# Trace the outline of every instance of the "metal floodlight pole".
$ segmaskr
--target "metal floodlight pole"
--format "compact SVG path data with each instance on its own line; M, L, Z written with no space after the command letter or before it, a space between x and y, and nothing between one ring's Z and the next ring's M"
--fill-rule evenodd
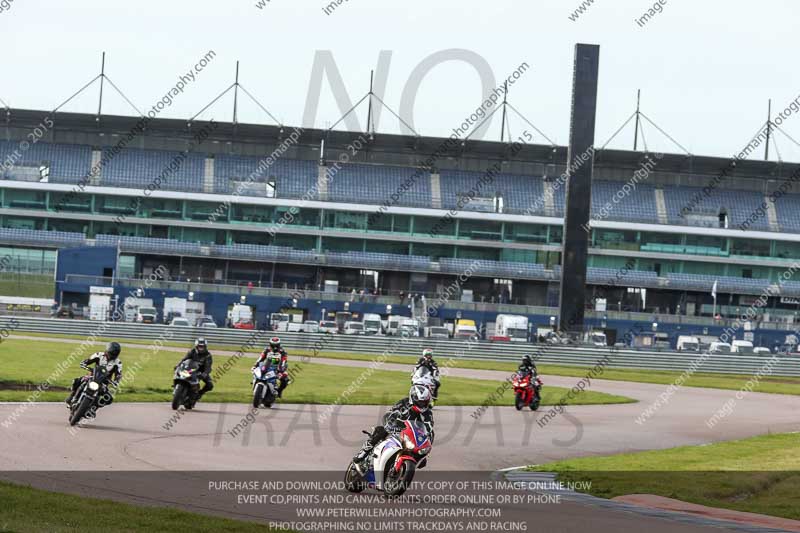
M236 63L235 74L234 91L233 114L233 124L236 125L238 120L237 112L238 110L238 99L239 77L239 62L237 59Z
M102 109L103 96L104 82L105 76L104 72L105 62L105 52L102 52L101 65L100 81L99 100L97 116L99 117L101 115Z
M638 144L638 136L640 124L640 100L641 90L637 88L637 102L635 116L636 120L635 123L635 127L634 146L633 150L637 152Z
M765 154L764 158L766 162L769 158L769 154L770 140L772 130L771 125L772 125L771 116L771 99L769 99L768 102L767 130L766 133Z
M501 143L504 142L504 136L507 117L507 107L508 85L507 80L504 84L504 97L502 105L503 111L502 115L501 128Z
M374 70L370 71L369 98L368 105L367 128L367 133L373 133L374 129L371 124L372 118L372 102L373 90Z

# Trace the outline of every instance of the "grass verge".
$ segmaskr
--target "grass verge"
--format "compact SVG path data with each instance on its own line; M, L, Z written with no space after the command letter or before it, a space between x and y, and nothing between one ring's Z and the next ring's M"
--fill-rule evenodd
M533 466L530 470L556 472L562 481L591 482L590 494L605 498L634 494L652 494L703 505L800 520L800 433L759 436L743 440L600 457L581 458Z
M313 362L303 363L294 358L290 369L294 369L294 383L285 391L283 402L329 404L342 399L342 392L363 375L368 376L342 403L364 405L388 405L407 395L410 384L410 373L364 368L327 365ZM3 343L2 365L0 365L0 401L25 401L33 387L48 379L60 362L80 345L54 342L30 341L10 338ZM118 397L118 401L165 402L171 400L173 368L183 354L167 351L154 353L146 346L130 344L125 347L122 358L126 380ZM509 389L502 395L493 394L502 383L493 381L452 377L444 377L438 405L482 405L490 399L488 405L513 405L513 392ZM215 368L220 369L230 360L230 370L215 381L215 390L206 397L207 401L248 403L251 399L250 368L256 357L243 357L237 360L232 357L215 355L214 361ZM62 388L69 387L74 377L83 374L77 364L88 355L88 350L83 357L75 358L75 364L50 383L63 390L43 392L39 401L61 401L67 396ZM567 405L626 403L634 402L631 398L592 391L583 391ZM554 405L566 394L567 388L545 387L543 394L543 405Z
M260 524L196 514L170 508L136 506L114 501L56 493L0 482L0 499L3 503L0 513L0 532L58 533L72 533L79 531L86 533L104 533L111 531L130 533L145 532L171 532L185 530L190 523L192 531L212 533L217 532L243 533L248 532L272 533L279 531Z
M674 383L677 378L681 376L682 372L628 369L612 369L606 368L599 379L668 385ZM751 379L751 375L731 375L697 372L687 378L683 385L688 387L739 390ZM800 377L763 376L753 389L754 392L795 395L800 395ZM454 368L504 371L510 373L517 368L517 363L468 360L461 359L452 364ZM591 368L587 367L546 364L541 364L537 366L544 376L550 375L583 378ZM334 359L372 361L380 354L343 353L323 351L317 354L307 350L293 350L289 357L304 355ZM18 333L21 335L41 337L46 340L56 338L71 338L83 340L84 337L72 335L48 335L36 333ZM389 363L414 364L413 358L405 356L391 356L385 361ZM213 349L235 351L239 350L241 346L229 345L214 345ZM153 341L123 339L123 345L134 344L148 344ZM452 356L458 355L439 352L436 356L440 364ZM186 343L168 342L165 346L186 347ZM250 352L256 353L255 349Z

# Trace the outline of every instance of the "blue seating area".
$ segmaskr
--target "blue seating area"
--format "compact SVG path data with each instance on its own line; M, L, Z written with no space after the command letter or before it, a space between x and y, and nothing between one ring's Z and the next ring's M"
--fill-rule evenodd
M626 286L632 286L655 287L658 281L658 278L655 272L651 271L624 270L611 268L589 267L587 270L587 281L592 284Z
M428 173L412 167L351 163L336 169L329 165L328 201L380 205L388 201L393 205L412 207L432 207L431 179ZM160 175L166 175L159 188L174 191L203 192L206 154L202 153L126 148L113 155L110 148L102 148L101 186L141 189L148 186ZM756 214L765 198L761 192L732 190L723 184L704 196L700 187L664 187L664 194L669 224L719 226L718 215L724 211L728 216L728 228L735 228L749 220L749 230L771 230L768 217ZM0 141L0 162L12 161L10 168L1 171L0 179L38 182L40 165L49 164L49 182L75 184L91 171L92 147L88 145L36 142L23 151L18 141ZM552 213L545 209L543 177L501 173L481 188L478 196L487 200L501 194L505 213L525 213L563 217L566 185L554 189ZM592 191L592 213L595 218L635 222L658 222L654 184L640 182L627 196L614 198L625 182L596 180ZM275 197L291 199L319 199L317 188L319 169L317 161L279 158L252 184L252 190L240 190L239 194L247 196L265 196L268 190L264 184L273 176L276 181ZM222 194L232 193L236 182L246 182L262 161L262 156L214 155L214 193ZM442 169L440 176L442 208L456 208L460 196L475 188L484 173ZM775 206L779 227L786 232L800 232L800 194L789 194L777 200ZM690 214L701 215L705 218L688 221L680 216L681 210L691 205ZM475 202L464 209L492 210L492 204ZM395 199L391 196L416 174L416 180ZM602 210L608 203L612 208L606 216Z
M792 232L800 231L800 195L792 194L787 194L777 199L775 206L778 222L783 231Z
M151 253L162 253L166 255L186 254L189 255L200 255L200 244L196 243L184 242L173 239L171 239L108 235L96 235L96 244L102 246L116 246L119 244L121 250L128 252Z
M431 261L430 257L424 256L406 256L394 254L371 252L356 252L352 251L344 252L332 252L330 251L325 253L325 261L327 265L344 266L363 266L361 267L382 270L417 270L428 271L431 266Z
M211 254L218 257L229 258L253 259L267 261L278 261L302 263L315 261L316 253L310 250L297 250L289 247L246 244L232 244L230 245L211 245Z
M338 202L363 203L379 205L392 200L391 195L397 191L403 184L407 184L406 190L399 192L398 199L392 203L401 206L420 207L431 207L432 202L430 184L430 174L426 171L418 173L418 168L377 165L353 164L344 164L337 171L333 166L328 167L329 184L328 184L329 200Z
M457 208L459 197L474 189L480 198L494 198L499 194L503 199L505 212L512 213L526 213L540 215L544 215L544 204L542 200L544 189L541 177L527 176L503 173L495 175L492 182L479 186L480 180L484 177L484 173L463 171L443 170L440 175L442 206L446 208Z
M38 168L43 163L48 163L50 167L50 174L49 181L56 183L75 183L88 174L91 167L91 147L84 145L62 144L56 144L41 142L31 144L27 150L22 150L19 142L0 141L0 162L5 162L8 158L15 163L13 167L4 171L0 179L13 179L19 174L22 167Z
M621 191L625 182L595 181L592 188L592 217L601 220L620 220L639 221L645 223L658 223L657 207L655 197L655 189L652 185L640 183L626 194Z
M564 217L565 213L566 195L567 184L566 181L563 185L559 185L556 189L554 186L553 194L554 210L554 215L558 217Z
M18 244L27 244L58 247L72 247L84 245L85 237L84 233L72 232L48 231L40 230L5 228L0 228L0 242Z
M160 188L164 190L199 192L203 191L203 181L205 154L155 150L123 149L114 156L109 147L103 150L102 184L113 187L136 188L143 188L155 182L156 178L162 177Z
M265 183L271 178L275 178L276 184L276 197L283 198L298 198L317 199L318 195L315 188L318 181L318 166L315 161L297 160L282 158L275 160L273 164L256 179L250 180L251 175L259 168L262 158L250 156L226 155L220 155L215 157L214 168L214 190L218 193L227 193L232 192L233 186L230 181L251 181L255 183Z
M123 252L172 255L210 256L228 259L237 259L366 268L378 270L425 271L447 274L555 281L560 280L561 270L557 264L551 270L540 264L458 258L441 258L437 264L429 256L411 256L383 253L350 251L346 252L330 251L319 253L313 250L300 250L282 246L268 246L247 244L209 245L204 252L202 244L168 239L99 234L94 241L97 246L119 246ZM704 292L709 293L716 280L718 293L746 294L760 295L773 284L769 280L680 273L667 273L665 286L653 271L630 270L621 275L619 269L588 267L587 280L590 284L659 288ZM87 243L83 233L0 228L0 243L63 248L82 246ZM780 286L782 295L800 297L800 281L784 281Z
M724 277L709 275L677 273L670 273L666 276L668 280L670 288L699 291L710 292L715 281L718 281L717 293L736 293L759 294L772 284L769 280L744 278Z
M698 187L669 187L664 189L664 193L668 219L672 224L686 224L685 220L680 216L681 210L687 208L686 214L698 214L716 217L724 210L728 214L729 228L734 228L748 219L761 205L764 200L763 195L756 192L731 190L720 187L713 190L707 197L702 193L703 189ZM761 216L751 223L748 229L757 230L769 230L769 222L766 216Z

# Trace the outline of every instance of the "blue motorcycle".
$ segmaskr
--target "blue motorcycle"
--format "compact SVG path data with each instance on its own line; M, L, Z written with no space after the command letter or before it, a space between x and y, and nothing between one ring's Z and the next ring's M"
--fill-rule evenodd
M256 408L263 406L270 408L277 399L277 388L278 374L275 366L265 361L253 368L253 407Z

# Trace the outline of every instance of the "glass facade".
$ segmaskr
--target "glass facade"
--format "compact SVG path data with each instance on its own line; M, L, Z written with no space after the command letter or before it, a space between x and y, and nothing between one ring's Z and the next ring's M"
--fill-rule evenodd
M561 226L476 219L450 219L434 216L345 211L302 207L232 204L229 208L221 203L184 199L134 198L103 194L72 194L50 191L0 189L0 205L5 208L25 210L25 214L0 214L0 227L7 228L85 233L90 239L100 234L162 238L205 244L247 244L283 246L306 250L345 252L349 251L428 256L435 262L443 258L457 258L542 264L551 267L560 263L560 250L537 250L503 247L502 243L541 246L560 246L563 232ZM800 260L800 243L769 240L612 229L594 229L589 239L594 250L611 250L644 253L650 257L635 258L635 269L654 272L660 276L676 273L777 280L794 260ZM628 256L609 256L592 254L588 265L603 268L623 268L629 260ZM20 258L19 268L40 271L51 268L38 250L39 258ZM765 260L786 262L786 267L763 265ZM209 220L229 227L208 227ZM94 216L110 217L114 220L95 220ZM719 258L714 261L703 261L702 257ZM306 230L303 235L292 230Z

